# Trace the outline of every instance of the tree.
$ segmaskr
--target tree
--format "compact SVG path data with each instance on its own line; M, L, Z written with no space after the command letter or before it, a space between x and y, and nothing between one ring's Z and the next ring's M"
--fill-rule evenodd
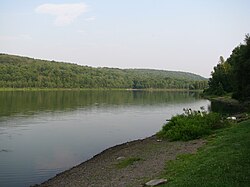
M0 87L15 87L22 88L26 87L49 88L136 88L140 89L151 88L182 88L186 85L191 85L195 81L206 81L206 79L200 76L194 74L182 72L175 72L159 70L135 69L100 68L95 68L67 63L63 63L52 61L39 60L30 58L4 54L0 56Z
M245 37L244 44L240 44L239 46L235 47L230 56L226 61L221 56L218 64L214 67L214 71L210 74L213 76L209 79L208 83L209 87L204 92L211 95L220 95L226 93L233 92L233 97L239 100L250 100L250 43L250 36L248 33Z
M214 67L214 71L210 74L213 76L209 79L208 84L209 86L207 90L205 90L206 93L212 95L222 95L222 93L231 92L232 92L232 85L230 77L231 73L231 65L226 62L222 56L220 56L219 61L219 63Z
M236 83L235 90L233 96L235 98L241 100L250 100L250 55L250 36L248 33L245 37L245 44L240 45L237 52L237 58L231 61L234 63L233 70L235 74L235 85Z

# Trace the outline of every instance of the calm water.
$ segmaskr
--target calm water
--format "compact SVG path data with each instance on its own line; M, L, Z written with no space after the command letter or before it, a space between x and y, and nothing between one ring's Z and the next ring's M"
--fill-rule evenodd
M208 107L209 101L201 99L195 93L181 92L153 92L131 91L58 91L24 92L0 92L0 186L28 186L32 184L40 183L45 180L52 177L56 174L82 162L90 158L108 147L128 141L147 137L152 135L158 131L164 123L166 119L177 113L182 113L183 107L189 107L193 109L199 109L200 106Z

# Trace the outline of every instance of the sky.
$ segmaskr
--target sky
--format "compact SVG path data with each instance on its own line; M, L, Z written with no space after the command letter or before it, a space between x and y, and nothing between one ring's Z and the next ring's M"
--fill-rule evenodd
M207 1L201 0L0 0L0 53L12 54L41 59L69 62L95 67L136 68L145 68L191 72L209 78L213 67L218 63L220 55L227 59L235 47L244 42L245 34L250 33L250 0L211 0Z

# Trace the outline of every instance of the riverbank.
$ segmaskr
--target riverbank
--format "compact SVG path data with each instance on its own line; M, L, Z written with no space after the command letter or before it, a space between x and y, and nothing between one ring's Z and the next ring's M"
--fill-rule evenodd
M169 182L164 186L169 187L183 186L187 187L200 186L206 187L217 186L233 187L238 186L250 186L250 120L246 120L235 124L228 128L222 129L217 131L212 135L206 138L207 142L196 154L190 155L182 155L176 160L168 162L163 177L168 179Z
M137 140L112 147L95 156L91 159L56 176L38 186L42 187L49 186L59 187L60 186L81 186L92 187L107 186L107 187L126 186L140 187L150 180L157 178L164 178L168 180L167 184L162 186L250 186L250 161L249 157L250 151L250 119L233 125L227 128L218 130L211 135L204 139L200 139L184 142L178 141L174 142L170 142L166 140L159 140L154 136L141 140Z
M176 92L174 91L185 92L202 92L202 90L198 90L180 89L167 89L151 88L141 89L123 88L0 88L0 92L3 91L108 91L106 90L115 91L171 91Z
M190 153L194 153L206 142L202 139L185 142L177 141L179 142L170 142L166 140L161 141L157 140L156 135L142 140L138 140L122 144L108 149L95 156L91 159L73 168L62 173L38 186L44 187L47 186L84 186L88 187L91 186L95 187L104 186L110 187L111 186L134 186L132 187L143 186L143 184L150 180L158 177L164 173L165 164L167 161L175 159L178 155Z

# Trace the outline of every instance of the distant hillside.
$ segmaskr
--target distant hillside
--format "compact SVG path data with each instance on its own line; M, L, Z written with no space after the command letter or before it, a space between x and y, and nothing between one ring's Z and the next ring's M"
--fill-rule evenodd
M193 81L206 81L207 79L199 75L194 74L192 73L177 71L168 71L164 70L146 69L127 69L128 71L132 73L132 72L136 74L151 75L158 75L163 77L167 77L175 79L183 79Z
M60 62L41 60L25 57L4 54L0 54L0 87L5 88L80 88L118 88L145 89L149 88L170 89L203 89L207 84L207 80L201 76L190 73L173 71L156 70L146 69L129 69L107 68L96 68L74 64Z

